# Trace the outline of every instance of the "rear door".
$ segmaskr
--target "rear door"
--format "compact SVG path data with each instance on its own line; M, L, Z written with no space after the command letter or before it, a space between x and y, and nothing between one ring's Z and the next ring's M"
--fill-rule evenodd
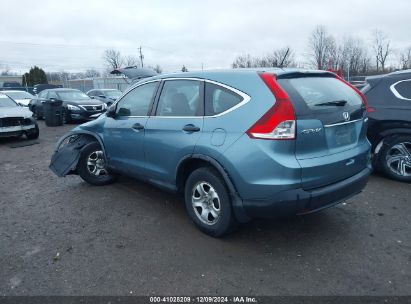
M165 185L173 185L176 168L180 160L193 153L194 148L197 143L203 128L204 113L204 82L199 80L183 79L175 79L173 80L165 80L163 84L154 115L150 116L147 122L145 130L145 141L144 146L146 161L146 168L147 176L153 181Z
M366 168L368 161L368 153L369 145L366 135L365 119L366 115L366 108L360 95L345 83L329 74L317 75L304 76L279 79L279 83L286 90L294 104L297 118L296 143L296 156L302 168L302 180L303 188L308 189L324 186L352 176Z

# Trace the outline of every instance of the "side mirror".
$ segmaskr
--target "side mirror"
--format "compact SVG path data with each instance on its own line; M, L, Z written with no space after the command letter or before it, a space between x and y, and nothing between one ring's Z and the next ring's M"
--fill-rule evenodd
M94 99L95 99L95 96L89 96L89 98Z
M115 105L111 105L107 110L106 112L106 116L108 117L115 118L116 110L116 109Z
M103 95L99 95L98 97L106 99L105 98L107 97Z

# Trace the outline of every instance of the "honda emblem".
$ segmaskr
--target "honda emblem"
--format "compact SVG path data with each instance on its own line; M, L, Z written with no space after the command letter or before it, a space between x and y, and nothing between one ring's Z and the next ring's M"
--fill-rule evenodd
M343 116L345 121L349 121L350 119L350 114L347 112L343 112Z

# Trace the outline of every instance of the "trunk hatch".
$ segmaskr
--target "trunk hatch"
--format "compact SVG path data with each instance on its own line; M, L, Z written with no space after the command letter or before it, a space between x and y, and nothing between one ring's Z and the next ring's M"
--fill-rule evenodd
M357 92L331 74L327 73L323 75L310 75L304 74L277 80L288 93L294 105L297 119L296 138L296 157L302 167L302 184L304 189L310 189L325 186L352 176L364 169L367 162L367 153L360 153L358 147L367 142L364 124L364 119L366 115L366 109L361 97Z

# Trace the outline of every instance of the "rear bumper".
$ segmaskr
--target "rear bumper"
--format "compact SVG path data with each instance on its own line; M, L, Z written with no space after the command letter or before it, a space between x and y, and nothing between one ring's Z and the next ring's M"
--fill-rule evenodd
M277 194L274 199L260 200L244 200L241 206L235 206L243 210L236 210L237 214L245 214L250 218L273 218L285 216L313 213L340 203L361 192L367 183L371 172L371 168L366 168L355 175L339 182L323 187L310 190L296 189L284 191Z

